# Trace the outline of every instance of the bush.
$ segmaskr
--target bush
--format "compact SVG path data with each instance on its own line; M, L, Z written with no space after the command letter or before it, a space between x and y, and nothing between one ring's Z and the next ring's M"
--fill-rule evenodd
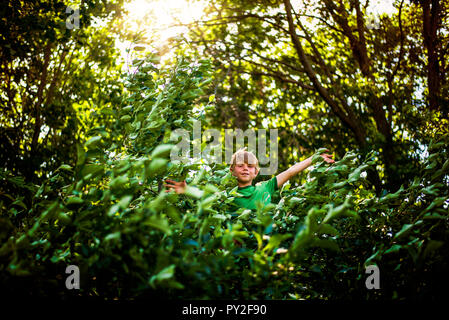
M170 153L173 149L172 132L180 127L191 131L193 119L204 119L204 113L194 114L192 110L204 93L201 88L210 78L209 61L191 63L182 59L171 69L157 69L155 57L137 61L139 71L129 77L126 85L130 93L119 107L101 109L96 116L103 125L91 129L87 141L78 147L77 166L61 165L43 185L33 186L4 170L0 172L4 184L1 190L0 271L3 294L42 296L97 296L104 299L169 298L198 299L369 299L437 298L447 284L448 222L448 135L437 136L429 148L430 154L410 188L377 197L366 179L366 170L376 165L372 153L363 159L356 153L350 152L332 165L325 163L319 155L323 150L317 150L306 183L298 187L284 186L278 202L254 211L240 209L234 212L231 205L237 184L224 165L216 164L209 169L201 163L184 164L170 161ZM168 177L189 180L189 190L184 196L165 192L161 182ZM377 263L381 273L381 290L368 290L365 285L365 267ZM82 273L80 290L70 292L65 286L67 265L78 265ZM34 196L24 199L25 191Z

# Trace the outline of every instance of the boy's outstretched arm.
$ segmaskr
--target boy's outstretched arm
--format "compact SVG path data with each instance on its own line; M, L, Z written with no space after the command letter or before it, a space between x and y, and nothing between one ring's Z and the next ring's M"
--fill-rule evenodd
M309 167L312 163L312 156L305 160L295 164L288 169L284 171L276 176L277 180L278 188L280 189L283 185L286 182L291 178L296 175L300 172ZM333 155L327 154L320 154L327 163L333 163L336 162L332 159ZM328 150L326 149L326 151L330 151Z

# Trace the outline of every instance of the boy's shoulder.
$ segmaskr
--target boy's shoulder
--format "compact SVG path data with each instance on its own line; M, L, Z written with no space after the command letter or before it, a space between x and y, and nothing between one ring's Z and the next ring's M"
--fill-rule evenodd
M269 183L276 177L271 177L271 178L263 180L264 181L259 181L253 186L258 187L259 187Z

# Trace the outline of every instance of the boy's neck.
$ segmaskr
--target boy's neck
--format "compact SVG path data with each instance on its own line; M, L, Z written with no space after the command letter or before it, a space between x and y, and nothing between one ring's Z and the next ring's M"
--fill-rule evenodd
M239 182L238 183L238 187L241 188L245 187L250 186L252 185L252 181L248 181L250 182L243 182L245 183Z

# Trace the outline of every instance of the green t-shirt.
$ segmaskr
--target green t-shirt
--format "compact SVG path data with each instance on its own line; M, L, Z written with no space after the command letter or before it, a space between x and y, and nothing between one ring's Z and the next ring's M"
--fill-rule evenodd
M263 182L259 185L255 186L252 185L241 188L239 187L237 191L242 197L234 197L234 203L236 206L252 210L258 209L257 208L256 202L260 201L264 205L271 203L271 197L278 189L277 180L275 176L271 179Z

